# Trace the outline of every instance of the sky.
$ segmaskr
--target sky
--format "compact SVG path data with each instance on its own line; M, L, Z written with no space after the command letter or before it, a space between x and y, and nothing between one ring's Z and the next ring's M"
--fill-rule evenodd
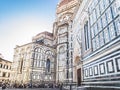
M0 0L0 52L6 60L13 61L14 49L16 46L17 45L22 45L28 43L32 41L32 37L39 33L43 31L47 31L52 32L52 29L53 23L55 20L56 7L59 0Z

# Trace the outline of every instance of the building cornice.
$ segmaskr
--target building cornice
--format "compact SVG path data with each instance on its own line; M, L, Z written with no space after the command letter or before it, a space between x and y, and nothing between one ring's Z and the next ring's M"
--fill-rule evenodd
M58 6L57 8L57 12L55 13L60 14L62 12L64 12L76 6L78 2L78 1L73 0L73 1L70 2L61 6Z
M22 45L18 46L20 45L16 45L16 47L14 49L20 48L31 44L33 43L32 42Z
M6 60L2 58L0 58L0 62L4 61L6 62L13 63L10 61Z

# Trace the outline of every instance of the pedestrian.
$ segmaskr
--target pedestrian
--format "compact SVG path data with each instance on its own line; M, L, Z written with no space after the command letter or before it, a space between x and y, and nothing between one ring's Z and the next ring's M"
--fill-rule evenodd
M2 86L2 90L5 90L6 89L6 85L4 83Z
M62 90L62 88L63 84L61 82L60 86L60 90Z

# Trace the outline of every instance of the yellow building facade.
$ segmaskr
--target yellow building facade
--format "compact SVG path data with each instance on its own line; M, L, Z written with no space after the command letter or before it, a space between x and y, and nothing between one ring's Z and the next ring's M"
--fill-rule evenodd
M11 64L13 63L2 58L0 58L0 83L9 83L10 81L11 69Z

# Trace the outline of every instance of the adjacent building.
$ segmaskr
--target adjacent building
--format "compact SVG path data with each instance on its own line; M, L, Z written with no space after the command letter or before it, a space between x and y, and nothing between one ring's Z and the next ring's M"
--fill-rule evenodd
M10 83L10 79L11 71L11 64L13 63L0 57L0 84L5 83Z

